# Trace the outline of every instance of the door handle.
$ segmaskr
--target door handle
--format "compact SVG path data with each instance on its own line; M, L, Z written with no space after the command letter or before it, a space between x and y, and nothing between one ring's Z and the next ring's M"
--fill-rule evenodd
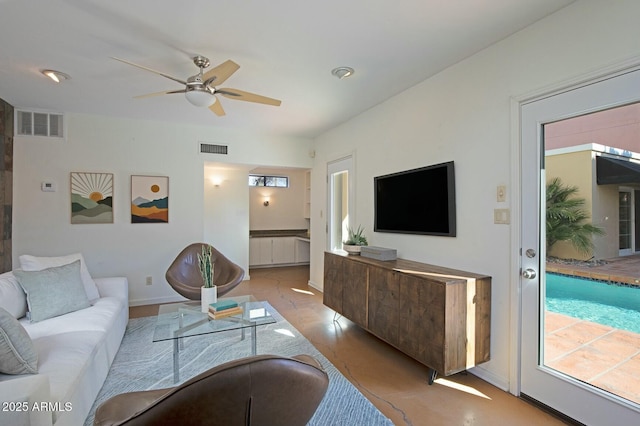
M529 269L525 269L522 273L522 276L527 279L535 279L537 275L537 273L534 269L528 268Z

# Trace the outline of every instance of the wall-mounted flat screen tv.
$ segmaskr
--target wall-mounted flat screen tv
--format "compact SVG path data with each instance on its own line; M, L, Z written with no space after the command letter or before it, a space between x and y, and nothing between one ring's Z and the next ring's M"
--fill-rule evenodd
M420 234L456 237L455 169L453 161L376 177L374 179L374 232L380 232Z

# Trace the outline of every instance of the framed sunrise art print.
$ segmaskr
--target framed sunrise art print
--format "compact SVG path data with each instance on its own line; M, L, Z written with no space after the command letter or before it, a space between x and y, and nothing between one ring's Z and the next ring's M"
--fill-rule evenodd
M169 178L165 176L139 176L133 175L131 178L131 223L168 223Z
M71 172L70 177L71 201L71 224L98 224L113 223L113 173Z

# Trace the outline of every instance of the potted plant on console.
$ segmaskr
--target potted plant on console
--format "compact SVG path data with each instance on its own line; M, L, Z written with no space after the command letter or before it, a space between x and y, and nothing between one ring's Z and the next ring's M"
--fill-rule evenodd
M347 226L348 235L348 239L343 242L343 249L351 255L360 255L362 245L363 246L367 246L368 244L366 237L364 235L364 229L359 225L357 229L354 230L353 228Z
M212 253L211 246L206 244L202 244L201 254L198 254L198 263L204 284L201 289L201 309L203 313L208 313L209 304L217 302L217 289L213 282L214 274L214 265L212 261Z

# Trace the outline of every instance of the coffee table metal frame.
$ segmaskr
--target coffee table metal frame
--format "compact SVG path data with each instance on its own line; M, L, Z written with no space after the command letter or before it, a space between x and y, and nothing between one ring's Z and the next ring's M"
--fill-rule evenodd
M257 355L257 326L275 323L276 321L266 307L265 302L256 300L252 295L221 298L217 300L234 300L243 308L243 313L219 319L211 319L207 313L201 312L201 301L191 301L178 303L164 304L159 307L153 342L173 340L173 373L174 383L179 382L179 355L180 349L184 349L183 339L187 337L199 336L233 330L241 330L241 340L245 340L245 330L250 329L251 333L251 355Z

